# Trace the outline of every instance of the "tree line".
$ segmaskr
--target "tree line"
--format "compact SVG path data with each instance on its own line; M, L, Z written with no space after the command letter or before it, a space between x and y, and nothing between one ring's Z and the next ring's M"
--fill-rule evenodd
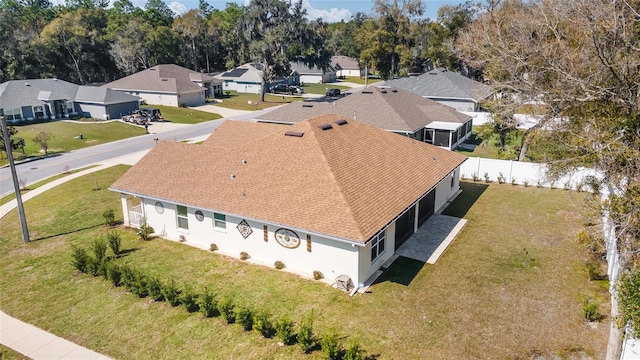
M408 73L426 61L455 71L465 67L455 54L453 46L459 31L471 21L478 8L470 3L457 6L443 6L436 20L422 18L424 6L421 0L375 0L373 14L356 13L349 21L329 24L320 19L309 19L301 1L281 0L254 0L245 6L229 2L222 10L212 8L205 0L201 0L198 7L176 17L163 0L148 0L143 8L135 7L130 0L116 0L110 8L107 0L67 0L64 5L54 5L48 0L0 0L0 82L17 79L54 77L80 84L102 83L112 81L158 64L173 63L201 72L223 71L248 62L264 63L273 77L287 71L290 59L323 68L328 66L332 55L352 56L385 78Z

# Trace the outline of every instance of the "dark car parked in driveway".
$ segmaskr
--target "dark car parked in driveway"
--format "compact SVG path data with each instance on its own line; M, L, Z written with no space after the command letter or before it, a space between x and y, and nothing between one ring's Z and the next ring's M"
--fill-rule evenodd
M304 92L304 91L301 87L295 86L291 86L284 84L278 84L276 85L275 85L270 88L270 92L274 94L287 94L291 95L296 94L300 94Z
M340 89L334 88L330 88L332 89L328 89L326 93L326 96L329 96L334 97L340 95L341 92Z

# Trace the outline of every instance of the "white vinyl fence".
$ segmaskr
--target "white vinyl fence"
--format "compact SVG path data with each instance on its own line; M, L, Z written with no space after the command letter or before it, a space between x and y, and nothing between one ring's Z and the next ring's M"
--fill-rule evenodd
M582 169L570 175L568 175L554 182L549 181L545 175L546 166L542 164L509 160L503 160L475 157L469 159L462 164L459 176L463 179L473 179L479 181L499 182L522 185L552 188L560 188L585 191L593 191L587 185L589 177L594 177L599 178L598 174L594 171L589 169Z
M523 114L514 114L514 118L518 123L517 127L521 129L528 129L532 127L538 123L538 119L531 115ZM472 126L479 126L491 121L493 113L483 112L461 112L467 115L472 117Z

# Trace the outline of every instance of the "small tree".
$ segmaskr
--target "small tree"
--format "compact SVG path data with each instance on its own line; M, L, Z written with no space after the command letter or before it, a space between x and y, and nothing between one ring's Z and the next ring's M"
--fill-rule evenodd
M198 298L197 300L200 310L205 317L212 317L218 315L217 306L217 300L215 295L209 289L205 288L202 294Z
M343 360L360 360L364 359L364 352L356 340L352 340L350 343L349 347L347 348L343 357Z
M85 250L81 248L74 246L72 248L72 264L78 271L86 273L87 271L87 266L88 256Z
M121 239L120 234L116 231L112 231L107 234L107 238L109 246L115 256L118 256L121 252Z
M264 309L259 310L254 312L253 323L253 328L256 332L260 333L263 337L268 338L272 337L274 332L274 327L271 318L270 314Z
M294 329L293 323L288 316L285 315L278 320L275 325L276 335L279 340L285 345L291 344L295 336L293 327Z
M154 231L154 230L150 225L149 226L145 217L141 218L141 223L137 232L137 233L143 241L147 241L149 240L151 235Z
M115 217L115 211L112 209L107 209L109 210L105 210L102 214L103 220L104 225L108 227L112 227L116 224Z
M236 313L236 323L240 325L246 331L251 331L253 327L253 311L250 307L246 306L238 306Z
M322 337L320 342L323 358L329 360L334 360L339 358L340 350L339 338L339 334L333 330L329 330L329 331L325 333Z
M52 135L49 133L42 131L36 135L37 136L33 138L33 140L36 144L40 145L42 152L43 150L45 154L48 154L49 145L49 141L51 140Z
M302 319L299 325L299 330L297 336L297 340L300 347L304 353L309 353L315 348L316 344L316 340L313 333L313 319L312 314Z
M105 241L102 239L96 239L93 244L92 247L93 252L97 263L99 263L105 258L107 249L107 245Z

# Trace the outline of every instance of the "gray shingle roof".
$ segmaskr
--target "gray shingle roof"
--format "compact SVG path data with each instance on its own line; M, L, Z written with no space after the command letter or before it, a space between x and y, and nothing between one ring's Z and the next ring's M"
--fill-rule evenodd
M442 68L437 68L416 77L401 78L388 81L377 86L390 86L399 88L413 93L422 96L433 98L466 99L472 99L477 102L487 98L491 95L490 87L484 84L461 75Z
M16 80L10 81L0 84L0 108L6 109L24 106L37 106L42 105L44 101L63 100L107 105L112 104L138 101L139 98L122 92L111 89L88 86L82 86L58 79L30 79L26 80Z
M225 72L221 74L216 75L215 78L219 80L225 81L231 81L249 83L255 83L260 84L262 81L263 72L262 71L262 64L256 63L247 63Z
M337 100L330 102L326 100L297 102L292 103L257 117L260 120L289 123L296 123L300 121L330 113L338 114L350 119L354 118L379 128L392 131L413 132L435 121L457 123L461 124L469 120L470 116L457 112L452 108L403 90L392 88L369 87L361 91L347 95Z
M290 65L292 71L296 71L299 74L310 74L321 75L324 73L328 73L335 72L335 70L331 65L323 72L322 68L314 66L308 66L301 62L291 62Z
M184 93L190 93L204 91L204 89L192 81L193 75L197 74L197 80L204 81L213 81L213 79L207 75L173 64L161 64L120 79L104 85L103 87L133 91L148 91L163 92L175 94Z
M348 69L352 69L359 70L360 68L357 59L352 58L345 56L333 56L331 59L331 64L334 68L339 69L347 70Z

